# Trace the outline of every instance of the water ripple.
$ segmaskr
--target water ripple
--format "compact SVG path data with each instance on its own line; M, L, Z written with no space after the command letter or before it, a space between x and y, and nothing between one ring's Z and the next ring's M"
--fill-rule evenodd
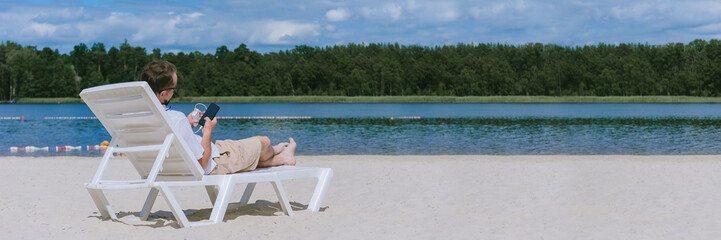
M294 137L299 144L297 153L302 155L321 154L555 154L721 154L721 118L660 117L642 118L587 118L493 117L392 119L384 117L360 117L353 118L269 119L223 119L216 128L213 139L236 139L259 135L269 136L273 142L286 141L288 137ZM10 146L35 146L94 145L104 140L111 140L98 120L76 120L46 120L0 121L0 155L70 155L99 156L100 152L84 151L62 153L52 152L12 153L7 150Z

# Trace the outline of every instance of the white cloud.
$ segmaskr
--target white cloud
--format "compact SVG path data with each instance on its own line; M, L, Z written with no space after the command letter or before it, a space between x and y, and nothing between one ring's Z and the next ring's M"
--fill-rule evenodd
M204 16L204 14L198 12L194 12L192 13L184 15L190 18L198 18L202 16Z
M137 11L132 13L119 11L103 13L97 9L46 7L31 6L10 8L4 11L0 10L0 35L3 39L17 42L24 45L65 46L61 51L70 51L75 44L102 42L108 47L121 43L126 38L131 44L141 46L147 49L157 48L168 49L190 48L194 50L213 49L220 45L235 45L243 42L248 43L277 45L281 44L295 44L299 41L313 40L324 28L318 24L300 21L281 20L245 19L239 18L235 15L209 9L182 12L175 9L152 12ZM333 25L327 25L326 29L333 29Z
M317 36L320 34L319 30L320 26L316 24L304 23L299 23L291 21L266 20L255 24L255 29L250 34L249 39L250 43L275 44L291 44L298 40L303 40L308 38Z
M0 36L5 40L16 41L22 44L24 42L31 42L31 44L37 44L43 42L55 41L56 37L63 28L63 22L70 21L75 21L83 16L75 16L73 13L82 15L82 9L56 9L42 8L47 11L39 11L29 8L11 8L4 12L0 12Z
M523 0L514 0L506 2L497 2L493 4L479 5L468 8L467 12L477 23L491 27L495 32L505 28L508 31L537 31L540 29L561 28L571 30L577 29L574 26L578 24L583 24L587 22L589 18L583 7L578 7L571 4L566 4L561 7L554 3L545 3L537 1L532 2ZM557 34L554 32L549 32L549 34Z
M382 6L378 7L362 7L360 11L363 16L367 19L372 20L381 20L379 21L387 20L391 20L396 21L400 19L402 15L403 11L402 7L400 5L392 3L387 3Z
M138 19L134 14L121 12L111 12L110 16L108 18L104 19L97 19L98 22L103 23L114 25L118 24L124 24L133 25L137 24ZM153 19L148 19L151 20Z
M438 16L438 20L446 22L454 21L458 19L460 17L460 13L458 11L454 10L444 10L446 11L442 11L436 16Z
M344 8L336 8L338 9L333 9L326 12L326 17L329 21L334 22L338 22L347 20L350 16L351 14L349 10Z
M608 8L607 13L614 19L636 25L653 22L668 23L665 25L686 24L693 24L701 22L714 21L721 19L718 14L721 10L721 2L686 2L664 1L657 1L655 2L640 2L632 4L617 5Z
M151 17L144 17L125 12L111 12L106 18L97 18L91 21L83 21L72 23L66 23L60 26L64 35L68 32L74 33L77 42L116 42L127 38L131 43L140 44L151 45L155 47L159 45L179 45L197 43L196 39L192 37L192 33L197 31L200 27L191 25L203 14L196 13L173 15L158 15ZM192 26L181 28L177 27L184 24Z
M644 2L631 5L617 6L610 8L609 12L614 18L623 20L644 21L652 20L656 12L667 7L665 6L657 6L657 5Z
M413 8L409 9L410 13L416 15L417 21L425 22L440 22L444 23L458 20L462 14L456 2L445 1L441 2L425 2L417 3L413 0Z
M503 2L499 2L492 4L483 4L485 5L471 7L469 11L474 18L481 19L489 18L498 17L515 13L520 13L525 12L529 9L529 5L526 1L522 0L516 0L514 1ZM528 17L533 17L532 15Z
M58 26L52 25L53 24L41 23L31 23L27 30L33 31L37 36L42 37L47 37L52 36L54 32L58 29Z
M32 21L39 22L55 24L63 22L74 21L80 20L85 17L84 8L80 7L76 8L56 8L49 11L43 11L35 13L24 12L30 14L36 14Z
M673 40L687 42L697 38L707 39L714 36L721 36L721 2L710 0L706 1L640 0L635 1L611 0L568 0L564 1L542 0L448 0L444 1L426 0L388 0L291 2L276 0L257 2L243 0L231 3L221 1L186 4L182 2L170 5L164 3L134 4L134 0L85 5L80 2L57 4L52 2L32 4L7 2L0 10L0 38L26 45L51 46L65 46L66 51L79 42L89 43L102 42L108 46L117 45L127 38L131 44L148 48L199 50L212 49L220 45L235 46L244 42L252 48L281 49L300 44L319 45L353 42L398 42L402 44L438 44L458 42L504 42L509 44L532 42L567 44L636 42L663 43Z
M719 23L713 23L704 25L699 27L693 28L691 29L695 32L707 34L721 34L721 22L717 22Z

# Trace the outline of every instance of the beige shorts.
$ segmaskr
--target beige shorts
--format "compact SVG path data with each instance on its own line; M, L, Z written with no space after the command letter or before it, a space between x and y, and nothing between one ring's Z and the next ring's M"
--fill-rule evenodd
M213 158L217 165L215 167L210 173L210 175L220 175L254 170L257 166L261 152L261 143L259 139L255 137L238 140L224 140L216 141L215 144L220 154L220 157Z

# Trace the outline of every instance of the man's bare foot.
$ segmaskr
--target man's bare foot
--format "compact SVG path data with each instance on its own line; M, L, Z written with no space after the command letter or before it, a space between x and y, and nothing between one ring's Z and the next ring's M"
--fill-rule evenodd
M275 155L277 155L281 153L289 144L288 142L283 142L273 146L273 147Z
M297 145L293 138L289 138L290 143L287 146L283 151L279 153L276 157L279 157L283 159L283 164L286 165L295 165L296 163L295 156L295 152Z

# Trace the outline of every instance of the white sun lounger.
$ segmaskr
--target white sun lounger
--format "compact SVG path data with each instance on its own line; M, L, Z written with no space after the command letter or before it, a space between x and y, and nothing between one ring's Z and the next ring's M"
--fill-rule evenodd
M318 180L307 208L313 211L318 211L333 173L333 169L295 166L283 166L261 169L249 172L224 175L205 175L198 162L192 155L187 146L172 129L164 109L146 82L130 82L100 86L86 89L79 94L110 134L112 139L91 182L85 184L102 217L117 219L105 195L103 190L150 188L150 192L140 213L140 219L146 220L158 194L162 193L178 223L182 227L187 227L214 224L222 221L228 206L235 184L248 183L240 201L241 205L247 204L256 184L260 182L270 182L274 188L283 211L290 217L293 213L280 180L307 178L317 178ZM183 186L205 186L213 206L209 220L190 222L169 188ZM108 169L108 163L115 153L121 153L128 158L139 174L139 179L129 180L102 180L104 172Z

